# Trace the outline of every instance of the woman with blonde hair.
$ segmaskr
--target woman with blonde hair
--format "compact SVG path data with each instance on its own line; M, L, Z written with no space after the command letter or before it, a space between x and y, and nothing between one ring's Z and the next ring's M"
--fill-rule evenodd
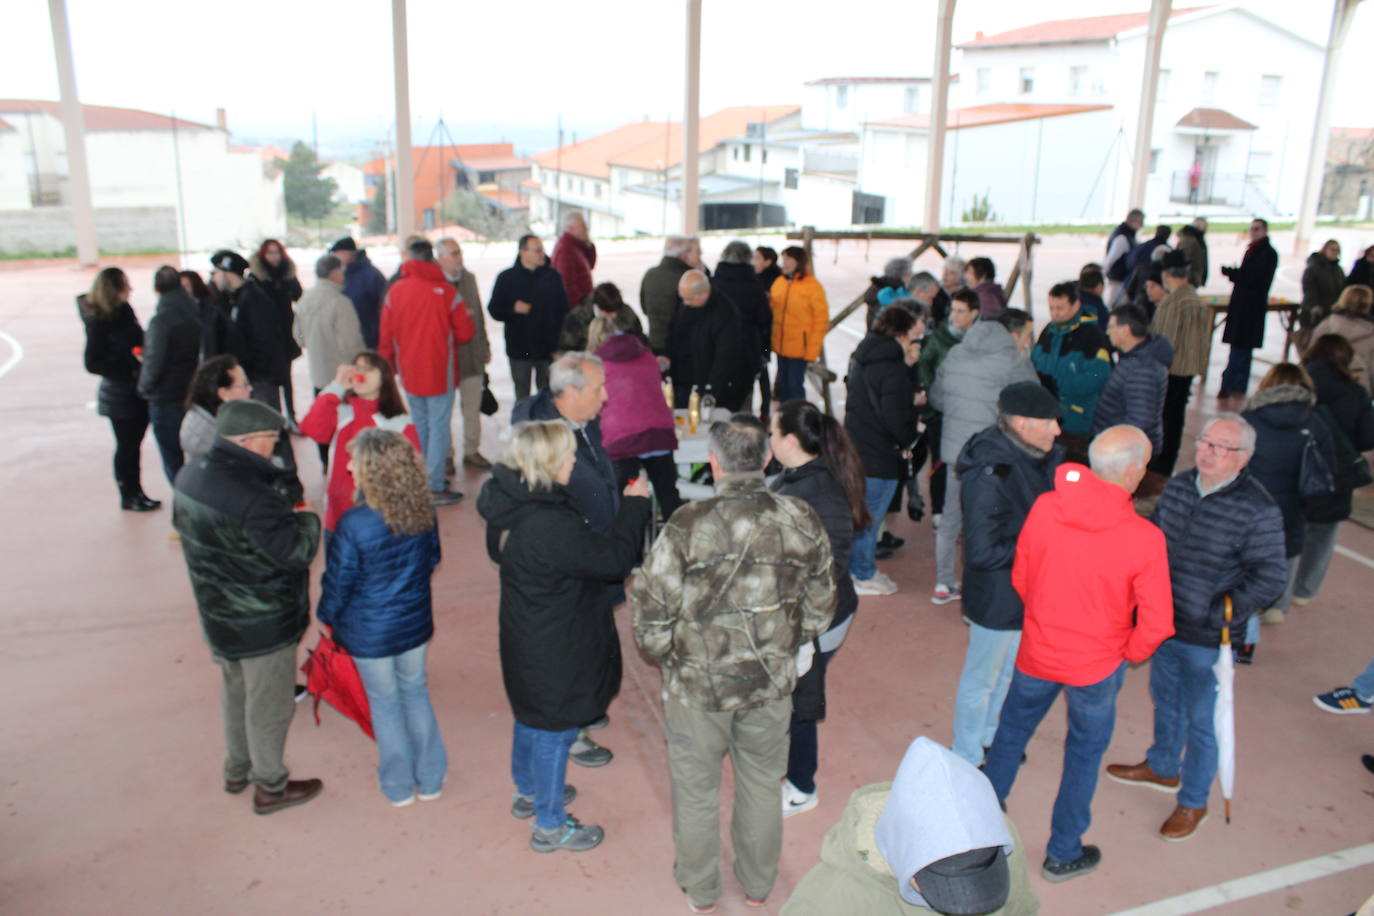
M156 510L162 503L148 497L141 489L141 445L149 423L148 404L137 392L137 383L141 368L144 331L128 301L131 289L127 276L120 268L108 267L98 273L89 292L77 297L78 313L85 327L84 366L89 373L101 376L97 397L97 412L110 420L115 440L114 473L123 510L140 512Z
M1311 334L1311 339L1315 340L1326 334L1338 334L1349 342L1354 352L1351 368L1357 380L1369 391L1374 392L1374 377L1370 376L1374 368L1374 317L1370 313L1374 305L1374 288L1360 284L1351 284L1343 290L1332 308L1332 312L1318 324Z
M355 506L343 513L330 540L317 615L321 623L334 627L334 639L353 657L367 693L378 752L378 774L382 794L396 807L440 797L447 769L447 757L427 688L426 653L434 631L430 577L440 558L440 544L423 461L411 442L399 433L374 427L360 431L348 444L349 470L358 486Z
M567 487L576 459L576 443L571 428L561 420L516 423L506 454L497 463L479 495L477 509L488 525L487 543L490 556L500 567L499 635L503 682L515 719L511 769L516 792L511 811L516 818L535 818L530 844L536 852L581 851L596 847L605 836L601 827L582 824L564 809L576 796L576 790L565 783L568 754L579 728L603 716L622 679L619 642L611 607L609 585L625 580L637 562L650 511L647 483L638 479L626 485L611 535L594 531L578 510Z

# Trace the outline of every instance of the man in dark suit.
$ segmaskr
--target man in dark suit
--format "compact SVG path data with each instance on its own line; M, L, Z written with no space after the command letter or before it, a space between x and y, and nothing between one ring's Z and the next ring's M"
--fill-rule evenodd
M1229 360L1221 380L1220 398L1243 396L1248 388L1253 350L1263 344L1269 294L1278 263L1278 256L1268 239L1268 225L1265 219L1255 218L1249 226L1250 243L1239 267L1224 267L1221 272L1233 283L1233 291L1228 308L1223 341L1231 345Z

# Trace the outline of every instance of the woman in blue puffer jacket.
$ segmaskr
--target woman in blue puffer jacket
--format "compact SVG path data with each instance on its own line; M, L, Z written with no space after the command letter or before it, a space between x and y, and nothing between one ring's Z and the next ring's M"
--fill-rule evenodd
M321 623L334 627L334 639L354 658L367 694L379 757L378 772L381 791L395 807L440 797L448 762L426 684L426 653L433 631L430 577L440 558L439 539L424 464L411 442L395 432L374 428L361 431L349 444L349 469L358 485L358 504L343 514L330 541L317 616Z

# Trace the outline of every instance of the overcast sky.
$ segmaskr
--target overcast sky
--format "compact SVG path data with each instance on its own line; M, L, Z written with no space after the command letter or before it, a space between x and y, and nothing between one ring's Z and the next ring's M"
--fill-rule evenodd
M365 148L389 135L392 103L391 4L385 0L335 0L326 4L257 0L210 4L146 0L68 0L80 92L83 102L145 109L213 122L215 107L227 108L230 128L239 138L310 137L312 110L317 116L321 146ZM567 131L585 135L634 118L681 117L684 0L525 0L515 3L409 0L411 95L416 144L424 143L441 115L458 143L507 137L525 148L549 145L560 113ZM730 105L799 102L804 80L835 75L929 75L935 0L704 0L702 114ZM0 97L58 98L47 3L37 0L5 4L6 53L0 56ZM955 42L1040 21L1148 9L1148 0L1057 0L1052 4L1007 0L961 0L956 9ZM1374 2L1359 10L1338 77L1332 124L1338 126L1374 126L1369 90L1374 78ZM1249 0L1248 7L1323 44L1329 27L1331 1ZM1310 108L1293 116L1311 118Z

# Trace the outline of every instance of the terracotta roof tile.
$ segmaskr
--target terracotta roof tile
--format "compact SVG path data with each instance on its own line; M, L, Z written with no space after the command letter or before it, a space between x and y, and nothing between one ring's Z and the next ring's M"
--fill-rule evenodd
M1185 114L1175 126L1209 130L1257 130L1258 126L1242 119L1224 110L1212 108L1196 108Z
M1028 103L999 103L952 110L948 113L947 130L952 130L1043 118L1055 117L1111 109L1112 105L1038 104ZM930 126L930 114L912 114L868 123L881 127L895 127L928 130Z
M216 129L211 125L167 116L143 110L91 105L82 105L84 129L88 131L114 131L169 130L174 126L178 129L207 130ZM0 100L0 112L7 113L27 112L44 113L60 120L60 105L57 101L13 99Z
M1148 26L1148 12L1122 14L1048 21L996 34L978 37L972 41L957 45L960 49L1004 46L1106 41L1123 32ZM1170 18L1199 11L1207 6L1172 9Z

